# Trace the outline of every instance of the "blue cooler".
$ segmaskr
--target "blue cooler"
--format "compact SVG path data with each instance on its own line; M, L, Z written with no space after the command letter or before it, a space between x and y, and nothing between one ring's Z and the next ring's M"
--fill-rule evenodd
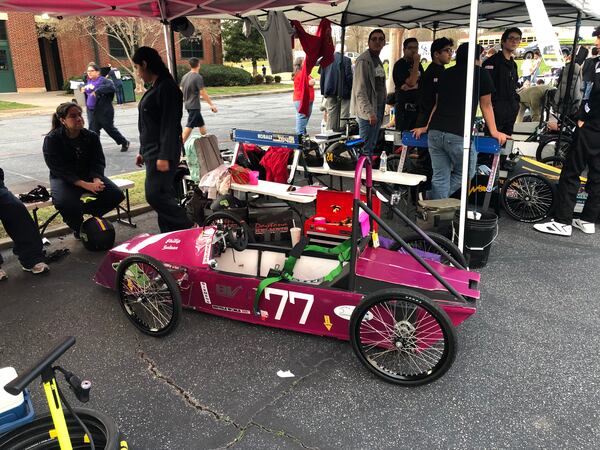
M15 369L11 367L0 368L0 435L8 432L33 420L35 416L32 404L27 390L15 397L4 390L4 386L17 377L17 373Z

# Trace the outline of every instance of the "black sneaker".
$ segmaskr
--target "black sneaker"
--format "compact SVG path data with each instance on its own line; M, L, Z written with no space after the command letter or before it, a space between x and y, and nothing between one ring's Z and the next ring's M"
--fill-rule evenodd
M124 141L126 142L122 144L121 148L121 152L125 152L128 151L130 144L130 142L128 141Z

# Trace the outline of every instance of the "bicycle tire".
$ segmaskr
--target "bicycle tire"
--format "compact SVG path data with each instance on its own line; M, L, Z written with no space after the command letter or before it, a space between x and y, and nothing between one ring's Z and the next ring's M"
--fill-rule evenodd
M558 140L558 136L554 136L541 140L536 151L536 161L543 161L543 159L550 157L556 157L565 158L569 150L572 143L571 137L565 135L561 137L561 142L560 147L556 150L556 143ZM550 144L554 144L550 147Z
M182 302L179 287L171 274L161 262L147 255L138 254L123 259L117 268L116 285L121 306L129 320L141 331L146 334L157 337L162 337L172 332L178 325L182 312ZM147 291L147 287L151 288L156 287L156 292ZM136 264L137 269L133 270L129 269ZM168 293L168 297L159 297ZM140 277L145 279L139 282ZM139 270L143 271L141 276Z
M509 216L518 221L529 223L540 221L549 215L554 205L555 200L554 189L551 183L545 178L537 174L523 173L509 179L504 182L501 193L501 201L504 208Z
M540 162L547 164L554 167L562 169L565 163L565 158L554 156L550 156L552 157L547 157L542 159Z
M440 234L432 232L426 232L427 235L460 264L464 267L468 266L466 259L462 252L460 250L451 240ZM450 265L448 258L441 254L432 246L419 234L415 232L410 234L402 238L405 242L414 248L441 256L440 262L446 265ZM390 248L390 250L396 251L401 249L401 246L398 242L394 242Z
M50 414L45 414L30 422L0 437L0 448L8 450L20 450L24 449L39 450L60 450L57 438L51 438L49 431L55 428ZM88 428L93 438L96 450L119 450L121 439L120 433L116 424L112 418L100 412L83 408L74 408L75 412ZM74 450L90 449L90 444L84 442L84 431L73 416L65 410L66 421Z
M457 344L454 327L445 311L424 295L407 289L388 289L379 291L366 297L353 311L350 322L350 340L354 351L360 361L373 373L387 382L407 386L415 386L433 382L449 370L456 356Z

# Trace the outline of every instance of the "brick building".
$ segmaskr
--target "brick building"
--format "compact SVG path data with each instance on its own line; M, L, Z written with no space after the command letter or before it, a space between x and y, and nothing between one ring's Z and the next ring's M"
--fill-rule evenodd
M51 25L47 18L29 13L14 12L4 13L0 12L0 92L38 92L60 90L67 79L84 73L86 64L93 60L103 67L109 63L116 67L130 65L121 44L116 39L98 35L99 45L88 35L61 36L57 38L39 37L38 29ZM199 38L179 40L176 33L176 58L178 63L192 56L200 58L202 63L222 64L223 60L220 34L215 42L211 38L203 39ZM161 36L156 43L156 48L160 51L164 51L164 40ZM113 59L102 48L109 49Z

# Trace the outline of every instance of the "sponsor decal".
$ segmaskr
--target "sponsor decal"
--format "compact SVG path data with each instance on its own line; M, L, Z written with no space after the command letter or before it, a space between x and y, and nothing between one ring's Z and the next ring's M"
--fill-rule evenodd
M251 314L250 310L236 308L228 307L217 305L212 305L212 309L226 312L230 312L242 314Z
M242 286L238 286L234 288L230 286L224 285L216 284L216 291L218 295L228 298L234 298L238 292L242 291Z
M200 282L202 292L204 300L206 304L211 304L211 301L208 290L207 285L205 282Z
M339 317L345 320L349 321L354 310L356 306L346 305L340 305L334 309L334 314ZM374 316L369 312L366 313L363 320L371 320Z

